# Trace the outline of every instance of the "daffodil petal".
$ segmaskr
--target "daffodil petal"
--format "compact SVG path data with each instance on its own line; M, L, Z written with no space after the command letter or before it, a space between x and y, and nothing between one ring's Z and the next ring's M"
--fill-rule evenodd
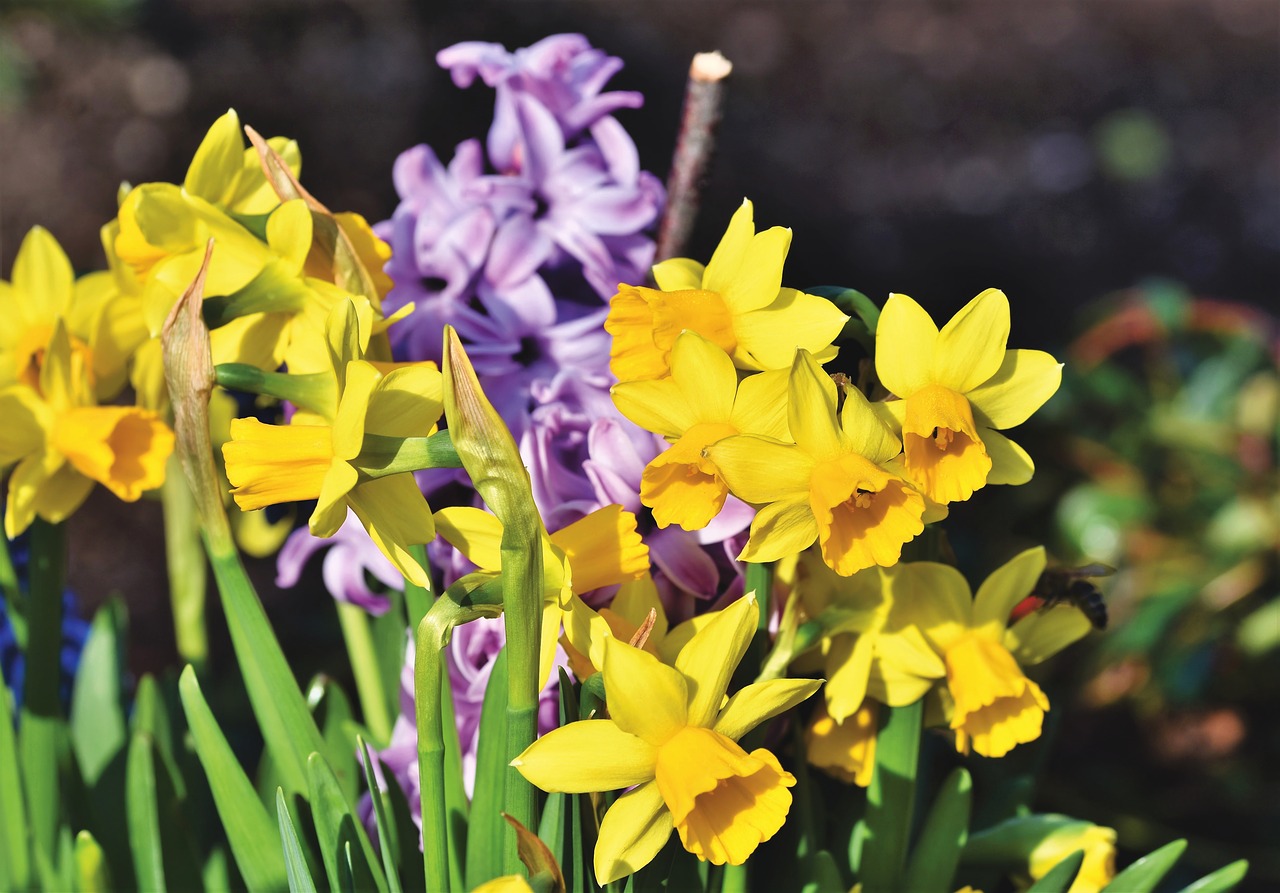
M356 485L358 480L358 471L342 459L331 459L329 468L322 480L320 493L317 498L317 504L309 520L309 528L313 536L324 538L334 536L347 518L347 496Z
M825 692L828 712L838 722L842 722L857 711L862 705L866 695L874 652L875 636L869 635L850 636L846 635L838 638L832 646L827 662L829 681Z
M875 646L876 658L875 667L882 670L887 666L892 667L904 674L925 680L937 679L945 675L945 665L942 659L930 645L918 628L914 626L907 626L890 633L882 632L877 636Z
M375 544L408 581L430 590L430 578L408 549L409 545L429 543L435 537L435 530L431 511L411 474L399 474L364 482L347 494L348 502Z
M686 678L688 694L688 725L708 728L712 725L733 673L742 658L758 624L759 612L756 594L748 593L717 613L707 626L699 631L680 652L675 663L676 670Z
M534 742L511 763L533 785L547 792L581 793L607 791L628 787L653 779L657 748L639 738L623 731L612 720L584 720L571 723L551 731Z
M987 289L962 308L939 332L932 364L933 380L962 394L972 389L994 376L1004 360L1010 325L1009 305L1006 296L998 289Z
M845 401L841 415L841 426L850 443L852 450L878 465L885 463L902 452L902 444L858 388L850 387L846 390Z
M445 540L479 568L496 571L501 569L501 541L503 534L503 525L495 516L478 508L462 506L445 508L436 512L433 517L436 528Z
M274 210L268 218L266 232L269 245L282 259L285 265L291 273L298 274L302 269L312 244L313 224L311 212L303 199L299 198L284 203Z
M22 295L28 319L37 318L49 319L64 314L72 295L73 272L69 259L54 237L43 227L35 226L25 236L14 259L12 271L12 286Z
M781 284L782 270L790 245L792 234L790 229L776 226L754 236L727 285L719 289L726 304L735 315L743 314L769 306L777 298ZM778 341L776 332L771 340Z
M975 628L988 627L987 633L997 636L1003 632L1013 608L1031 593L1046 564L1046 555L1043 547L1039 546L1024 551L995 570L981 583L975 598L973 608L973 624Z
M788 710L813 695L822 684L822 680L806 679L775 679L747 685L731 696L713 726L713 730L735 741L763 722Z
M780 440L790 439L787 418L789 369L777 369L749 375L739 383L730 421L743 434L755 434Z
M727 228L705 269L702 280L702 289L720 293L733 284L734 278L751 245L755 234L752 203L745 199L733 215Z
M442 376L432 363L416 363L394 369L378 381L371 395L364 425L368 433L398 437L426 437L439 420L443 411L443 387Z
M675 438L697 422L696 411L686 398L685 392L672 377L662 379L633 381L616 384L611 390L614 405L627 419L647 430L666 437Z
M835 383L807 351L796 352L789 381L789 396L788 419L790 431L798 446L819 461L841 452L839 431L835 422L837 395Z
M653 265L652 273L658 288L664 291L676 291L701 288L705 268L700 262L686 258L672 258Z
M821 363L833 359L836 353L832 343L840 333L848 319L831 301L790 288L781 288L772 302L757 310L736 316L734 327L740 346L748 352L764 370L783 369L790 367L796 348L808 349Z
M1040 663L1092 632L1093 624L1078 608L1068 604L1059 604L1042 611L1035 611L1018 621L1005 633L1003 641L1020 665L1031 666Z
M243 166L245 147L238 117L234 110L228 110L213 123L199 145L187 170L183 185L184 191L212 203L220 203Z
M747 503L760 504L801 497L807 498L814 465L813 459L799 447L752 435L739 435L723 439L708 447L708 455L733 494Z
M366 419L373 391L382 375L371 363L358 360L348 364L346 372L346 383L338 407L333 427L333 441L334 455L343 459L354 459L363 447Z
M933 562L914 562L897 565L892 578L893 607L890 626L895 629L908 625L916 625L934 647L943 650L958 636L968 631L972 614L972 597L969 585L962 574L954 567Z
M723 350L694 331L686 330L677 336L671 355L672 376L681 387L697 421L712 422L726 422L731 415L738 382L733 362Z
M1062 364L1046 352L1035 350L1006 350L1003 362L995 374L966 395L981 423L997 429L1007 429L1023 423L1057 391L1061 382Z
M35 499L34 507L40 517L51 523L60 523L72 515L88 497L93 488L94 481L82 475L68 463L61 466L42 483Z
M674 826L671 814L664 803L656 781L650 781L621 796L609 809L602 820L594 856L594 865L597 881L602 886L634 873L650 863L670 838ZM588 759L599 759L596 754Z
M775 561L801 552L818 538L819 529L807 496L801 499L774 502L761 508L752 523L750 538L738 557L742 561L760 562Z
M1024 449L1004 435L989 428L981 428L980 435L985 449L993 464L987 476L987 484L999 484L1020 485L1030 481L1034 473L1034 463Z
M883 309L877 322L875 360L877 375L882 383L891 393L904 398L930 383L930 373L939 332L929 314L916 302L906 295L891 294Z
M605 642L603 671L607 702L612 718L619 728L656 746L663 744L688 724L688 686L683 673L663 664L650 654L611 637Z
M45 426L48 422L48 410L32 389L20 385L6 388L0 392L0 417L5 421L0 427L0 470L42 449L45 442Z

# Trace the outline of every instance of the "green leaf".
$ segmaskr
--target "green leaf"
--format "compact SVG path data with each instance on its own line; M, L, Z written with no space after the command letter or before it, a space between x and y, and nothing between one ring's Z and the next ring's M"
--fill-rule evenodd
M943 783L926 818L905 877L904 888L911 891L949 893L953 888L953 880L968 833L972 784L969 773L962 767L953 771Z
M412 816L406 794L384 764L383 773L388 782L387 790L381 792L381 798L392 822L393 832L400 852L408 851L412 855L412 848L416 847L420 832ZM401 862L401 878L404 889L413 891L426 889L423 860L411 856Z
M328 746L327 754L330 764L341 784L348 803L354 807L359 797L359 768L355 756L358 746L358 737L349 699L339 685L326 676L316 676L307 690L307 702Z
M802 893L844 893L845 886L833 856L827 850L819 850L804 858L801 867L804 879L801 889Z
M1084 850L1077 850L1060 861L1041 878L1028 888L1027 893L1067 893L1073 882L1084 860Z
M471 806L465 866L466 889L473 889L480 884L504 874L503 852L508 828L502 817L507 761L505 757L507 681L507 653L504 647L493 662L482 706L479 728L474 793Z
M353 813L329 764L320 753L312 753L308 762L310 777L310 802L319 845L331 888L365 890L375 888L381 893L388 893L387 882L377 862L362 824Z
M1112 893L1150 893L1179 859L1187 847L1187 841L1183 839L1173 841L1137 860L1116 875L1103 890Z
M1180 893L1225 893L1238 885L1245 876L1248 869L1248 861L1243 859L1232 863L1196 881L1184 888Z
M258 798L253 785L243 771L204 699L193 669L189 665L183 672L178 686L186 718L236 862L248 888L257 891L282 891L288 888L287 870L278 842L278 830Z
M114 599L105 604L94 617L74 681L70 720L72 746L87 784L93 785L116 754L129 743L122 685L123 659L126 622L124 607Z
M850 317L839 337L844 338L854 338L866 349L869 355L874 355L874 340L881 309L865 295L856 290L837 286L818 286L805 289L807 293L827 298Z
M286 793L306 795L309 788L307 760L312 752L326 752L326 747L237 552L222 552L210 548L210 556L236 656L254 712L266 743L277 763Z
M380 789L373 770L373 756L366 742L360 738L359 745L367 788L371 796L383 865L390 893L402 893L397 870L400 859L398 841L390 826L386 805L380 795Z
M910 836L922 722L922 700L907 706L887 708L881 714L887 714L877 738L876 761L869 790L866 816L867 836L861 852L860 877L865 893L877 893L899 889Z
M81 830L77 835L75 841L75 858L79 893L110 893L112 886L106 860L102 849L92 835L87 830ZM4 889L19 889L13 886Z
M129 831L129 840L137 879L140 889L164 891L166 887L157 798L157 789L151 744L148 735L138 733L133 736L129 746L126 782L126 815Z
M277 815L289 886L291 893L316 893L316 888L285 801L283 789L277 786Z
M29 883L31 868L25 817L25 803L14 728L10 693L0 667L0 792L0 856L0 889L25 890Z

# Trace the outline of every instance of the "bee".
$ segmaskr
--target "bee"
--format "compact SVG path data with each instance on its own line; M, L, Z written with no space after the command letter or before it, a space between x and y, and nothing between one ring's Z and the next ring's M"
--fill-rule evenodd
M1069 604L1079 609L1097 630L1105 629L1108 622L1107 606L1100 591L1091 579L1113 574L1115 569L1101 563L1092 563L1079 568L1062 567L1046 568L1039 577L1031 593L1014 608L1011 619L1017 620L1035 610L1045 611L1059 604Z

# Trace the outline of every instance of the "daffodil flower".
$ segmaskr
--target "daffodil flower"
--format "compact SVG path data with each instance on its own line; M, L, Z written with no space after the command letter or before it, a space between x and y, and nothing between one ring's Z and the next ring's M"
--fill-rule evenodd
M1021 665L1035 665L1088 633L1093 625L1075 606L1063 604L1027 616L1008 627L1011 610L1031 592L1046 563L1044 549L1039 547L1023 552L992 573L973 597L968 584L956 568L932 562L907 563L895 569L895 602L890 623L895 630L915 626L942 661L942 667L894 651L895 659L918 676L945 675L943 703L960 752L974 751L989 758L1003 756L1015 746L1038 739L1049 703L1041 689L1022 672ZM884 660L892 643L882 636L880 646Z
M815 710L805 734L806 758L809 763L842 780L864 788L869 786L874 769L879 710L877 702L868 700L857 710L842 721L835 720L824 705Z
M62 321L58 319L41 363L38 392L26 384L14 384L0 390L0 469L18 463L9 480L5 532L11 539L29 527L36 514L53 524L65 520L84 502L96 480L125 501L136 501L143 492L159 487L164 481L166 461L174 446L174 434L154 412L134 407L95 405L84 353L76 351Z
M818 540L825 563L844 577L873 565L890 566L898 561L902 545L923 531L926 505L922 496L890 466L902 446L858 389L848 388L840 419L836 418L836 385L807 350L796 352L789 380L788 426L796 442L790 445L756 435L737 435L716 442L706 449L732 493L747 502L761 507L751 526L750 538L739 557L743 561L765 562L796 554Z
M607 638L602 672L610 718L575 722L548 733L523 752L511 765L542 790L582 794L636 786L616 800L602 819L594 859L597 881L603 885L631 874L649 863L676 829L686 850L714 864L742 864L761 842L775 835L787 818L795 779L766 748L746 753L736 740L760 723L800 703L818 689L818 680L779 679L748 685L725 701L726 688L754 633L758 617L754 594L748 594L722 611L682 649L672 668L650 654L616 639Z
M373 541L409 582L429 588L429 575L410 552L409 545L430 542L435 534L431 511L410 473L373 477L358 463L367 434L395 438L425 437L434 428L443 411L441 373L429 364L415 364L383 373L369 361L353 360L343 370L340 395L332 424L278 426L264 424L254 419L236 419L231 422L231 440L222 446L227 476L234 488L231 495L242 509L250 510L284 502L314 499L319 501L308 522L313 536L332 537L346 520L348 506L354 511Z
M680 333L671 352L671 376L666 379L621 383L612 389L613 402L627 418L646 429L666 437L672 446L649 462L642 475L640 493L642 503L651 509L660 528L674 523L687 530L703 529L721 510L729 491L705 449L724 437L749 433L780 439L786 439L787 371L781 370L750 375L740 382L731 358L717 346L692 330Z
M707 266L681 257L665 261L652 268L659 290L624 285L613 299L604 327L613 337L611 369L620 381L658 379L670 374L670 354L680 333L689 328L727 352L739 369L754 371L788 368L797 347L808 349L824 362L837 354L832 343L848 319L830 301L781 286L782 268L791 240L791 230L777 227L756 234L751 202L743 201Z
M109 349L99 351L100 318L111 295L101 288L104 274L95 274L76 281L68 258L54 237L46 230L38 226L32 228L23 239L14 261L11 282L0 281L0 384L23 383L39 391L42 360L58 320L64 321L71 349L86 356L82 366L91 377L98 398L112 396L123 382L123 361L111 362L115 356Z
M884 404L900 424L904 446L906 472L931 499L943 504L966 499L985 484L1022 484L1030 480L1035 466L1023 449L997 431L1019 425L1055 393L1061 381L1061 366L1049 353L1032 350L1006 350L1010 321L1008 300L1000 290L988 289L972 300L939 331L926 311L908 296L892 294L880 315L876 333L876 371L884 387L901 399Z
M551 669L563 619L576 592L584 592L641 578L649 569L648 551L636 529L636 517L617 504L600 508L566 527L543 537L544 595L539 668L539 686L545 685ZM501 544L504 526L498 518L480 509L469 507L451 507L436 512L435 522L441 536L480 569L479 573L496 576L502 569Z

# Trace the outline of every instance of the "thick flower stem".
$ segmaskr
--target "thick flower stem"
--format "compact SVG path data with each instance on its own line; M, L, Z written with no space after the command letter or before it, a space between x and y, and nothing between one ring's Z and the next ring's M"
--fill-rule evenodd
M66 524L51 524L37 517L31 526L29 619L26 675L20 731L20 752L23 764L31 835L36 850L55 864L60 799L57 759L61 729L59 691L62 609L66 562Z
M176 456L171 456L168 462L165 480L161 488L165 537L166 563L177 650L181 658L194 667L198 675L203 675L208 657L208 642L204 618L207 584L206 558L199 534L199 524L195 502Z
M502 550L504 621L508 656L507 763L513 761L533 743L537 735L543 566L540 530L523 532L512 526L507 526ZM518 770L508 765L504 788L504 811L527 828L538 828L536 791ZM504 870L508 873L523 873L524 869L517 853L517 837L508 833L505 837Z
M451 891L447 830L449 826L446 806L445 755L440 696L444 682L444 676L439 638L433 634L433 618L428 614L416 628L414 676L415 684L415 715L418 737L418 755L423 842L423 861L427 890Z
M388 700L379 667L367 616L361 607L345 602L335 601L342 631L353 673L365 723L372 737L380 747L386 746L390 739L392 722Z

